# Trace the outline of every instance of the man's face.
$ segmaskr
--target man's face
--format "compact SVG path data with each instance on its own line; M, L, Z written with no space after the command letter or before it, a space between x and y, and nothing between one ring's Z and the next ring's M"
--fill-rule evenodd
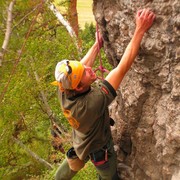
M97 78L96 74L95 73L92 69L93 68L84 65L84 71L81 81L82 86L86 86L86 87L91 85Z

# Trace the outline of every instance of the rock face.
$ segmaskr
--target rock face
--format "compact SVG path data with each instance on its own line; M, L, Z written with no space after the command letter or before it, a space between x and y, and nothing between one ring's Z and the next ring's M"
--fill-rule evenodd
M146 0L142 1L128 0L93 0L93 10L96 20L103 35L105 52L110 63L115 67L120 60L123 53L134 32L135 25L134 16L138 9L149 7L156 13L156 20L153 26L144 37L141 46L139 53L134 63L124 79L119 89L117 98L110 107L111 116L117 121L112 130L115 143L115 148L118 155L118 168L122 179L148 180L175 180L180 179L180 4L179 0Z

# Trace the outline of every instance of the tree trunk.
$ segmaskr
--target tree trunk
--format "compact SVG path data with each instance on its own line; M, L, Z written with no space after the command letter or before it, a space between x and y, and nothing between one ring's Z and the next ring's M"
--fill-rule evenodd
M103 35L105 52L110 63L115 67L120 60L127 45L130 40L135 28L134 16L138 9L148 7L152 9L156 14L156 20L153 26L145 36L142 42L139 54L130 70L127 74L119 88L118 95L116 99L109 109L112 116L116 121L116 125L113 130L113 135L118 156L118 166L122 179L144 179L161 180L180 179L180 156L179 152L180 146L180 105L179 101L180 89L180 73L179 22L179 0L169 1L170 0L162 1L152 0L138 1L116 0L94 0L93 9L95 16Z
M2 48L0 52L0 66L2 66L3 57L5 52L6 52L9 41L11 35L12 27L11 29L12 23L12 12L14 5L16 1L14 0L12 1L11 1L7 10L7 17L6 28L5 37L3 43Z
M78 33L79 29L78 20L77 5L77 0L71 0L69 1L68 12L68 20L76 35L78 38Z
M50 9L55 15L62 24L67 30L69 34L72 38L74 41L78 51L81 52L81 48L80 48L77 36L73 28L69 22L69 21L66 20L56 8L55 5L51 4L49 6Z

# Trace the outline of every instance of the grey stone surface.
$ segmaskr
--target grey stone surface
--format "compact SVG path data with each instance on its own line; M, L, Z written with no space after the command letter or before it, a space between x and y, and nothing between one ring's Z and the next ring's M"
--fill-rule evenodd
M134 63L121 84L119 89L117 98L110 107L110 111L111 115L116 121L115 127L112 128L113 135L115 142L115 146L118 156L118 166L122 179L153 180L175 180L180 179L180 0L143 0L138 1L132 0L94 0L93 10L96 20L103 35L105 52L110 64L115 67L120 60L125 49L132 36L135 27L135 23L134 19L135 13L138 9L148 7L156 13L156 19L154 24L150 30L146 34L143 39L139 53Z

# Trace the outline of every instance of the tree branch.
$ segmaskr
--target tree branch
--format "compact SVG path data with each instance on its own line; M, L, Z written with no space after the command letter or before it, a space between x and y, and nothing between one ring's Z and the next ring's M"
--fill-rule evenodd
M33 152L28 148L18 139L14 137L12 137L15 142L19 145L32 157L39 162L44 165L49 169L53 169L53 166L49 163L43 159L38 156L38 155Z
M58 19L65 27L72 38L79 52L79 49L81 52L81 49L78 43L78 39L76 35L76 34L73 29L70 25L70 23L66 20L64 18L61 14L57 9L55 6L56 5L51 4L48 6L49 8L54 14Z
M0 67L2 66L2 62L4 54L7 48L9 41L12 30L11 28L12 24L12 12L14 5L16 1L17 0L12 0L9 5L8 10L6 25L6 29L5 36L2 47L0 54Z
M21 18L19 22L15 25L14 26L12 30L12 31L18 26L31 14L37 9L40 8L38 7L42 5L40 4L39 4L33 9L31 10L33 11L31 11L22 18Z
M58 119L54 113L53 112L49 105L46 94L45 93L42 89L40 92L41 98L42 101L44 106L43 105L43 109L47 114L48 116L51 121L51 124L54 124L54 122L57 126L56 121L58 121ZM40 79L38 73L35 71L33 71L36 81L39 86L40 83ZM66 131L64 127L60 125L58 125L59 130L64 134L66 133ZM31 60L32 62L32 59Z

